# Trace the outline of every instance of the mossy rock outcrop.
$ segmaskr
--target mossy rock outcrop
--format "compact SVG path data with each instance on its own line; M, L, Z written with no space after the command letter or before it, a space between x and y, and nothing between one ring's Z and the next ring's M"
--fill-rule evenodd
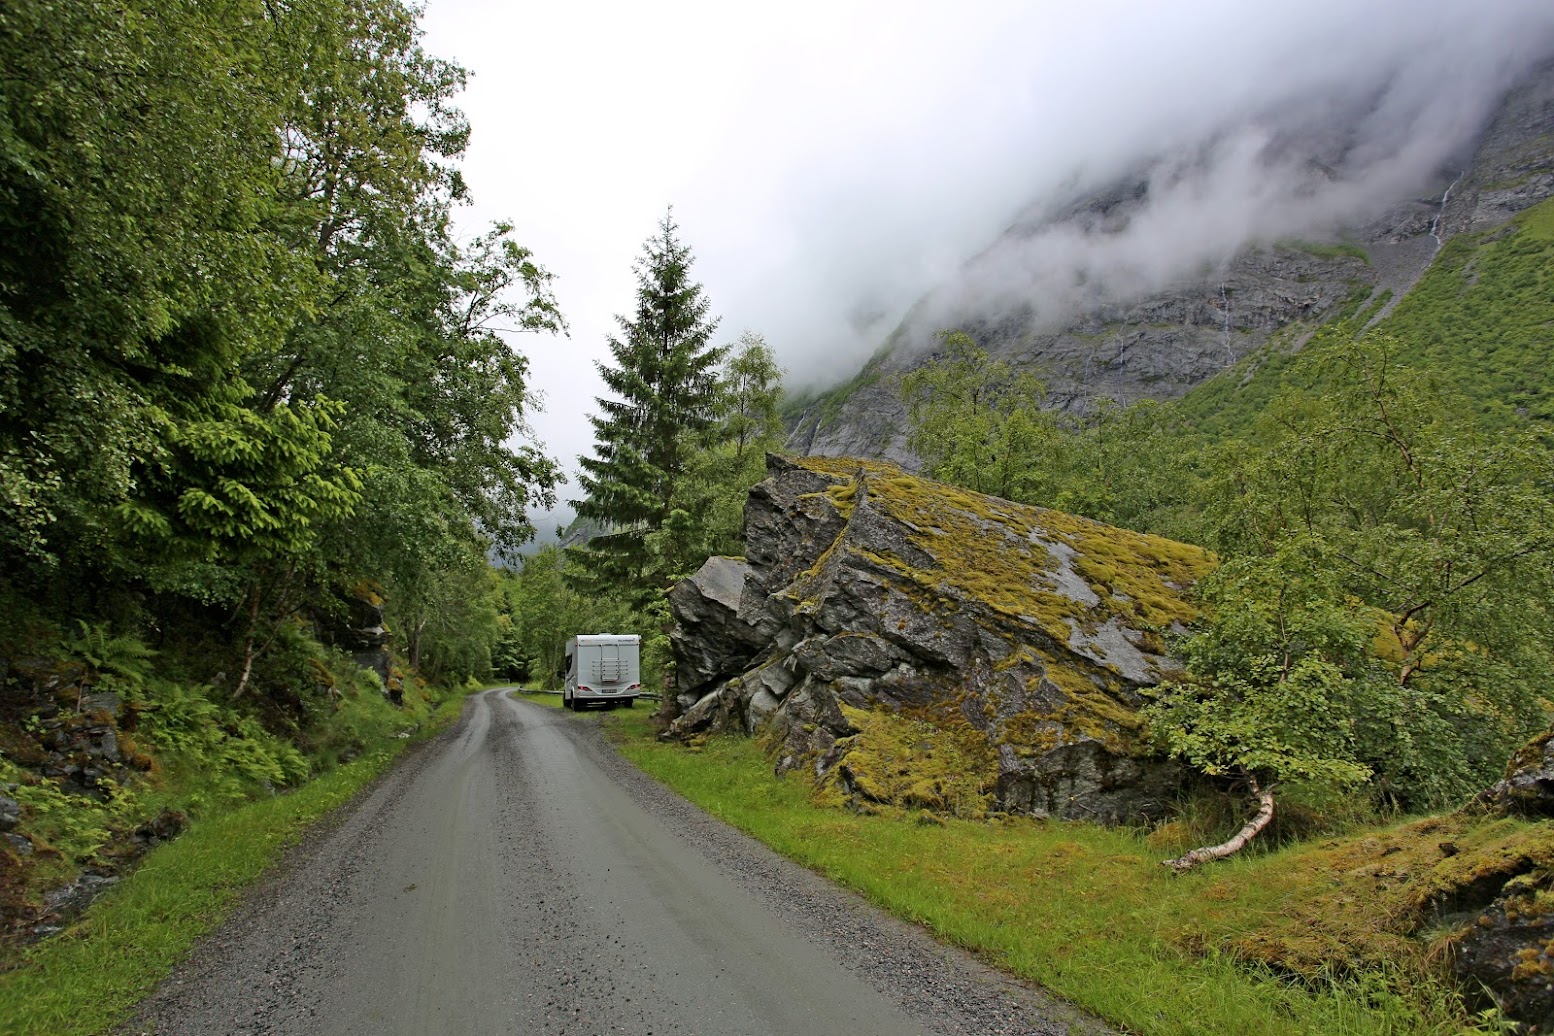
M879 462L814 458L792 461L773 456L745 511L746 559L717 558L671 593L679 689L686 711L665 736L680 739L731 726L765 737L781 771L808 764L827 785L854 801L974 812L978 803L1012 812L1122 822L1157 817L1174 797L1182 774L1153 756L1141 739L1140 693L1178 668L1165 651L1166 638L1195 616L1185 592L1213 563L1200 548L942 485ZM859 720L884 713L890 722Z

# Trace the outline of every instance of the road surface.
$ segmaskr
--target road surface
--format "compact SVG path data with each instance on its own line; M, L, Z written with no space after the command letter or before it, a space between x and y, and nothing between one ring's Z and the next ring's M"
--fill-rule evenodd
M602 740L596 720L489 692L470 699L458 727L411 753L328 828L307 840L141 1009L130 1033L421 1036L507 1034L631 1034L635 1036L885 1036L1102 1031L1099 1026L895 921L701 813L621 761Z

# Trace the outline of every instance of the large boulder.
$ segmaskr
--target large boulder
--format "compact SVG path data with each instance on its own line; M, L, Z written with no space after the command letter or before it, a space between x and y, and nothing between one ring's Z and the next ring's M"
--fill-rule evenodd
M1536 737L1516 753L1508 763L1505 778L1479 796L1480 801L1502 812L1545 818L1554 817L1554 730L1549 730Z
M725 557L712 557L691 577L677 584L670 592L670 608L679 622L670 634L677 665L677 681L682 693L699 697L709 684L724 674L738 672L760 647L760 637L753 628L738 619L738 609L750 567L744 560Z
M1554 843L1548 836L1548 820L1554 817L1554 728L1532 739L1508 761L1504 778L1480 794L1463 814L1520 818L1533 824L1523 827L1500 825L1507 832L1504 846L1497 846L1490 864L1467 870L1453 893L1462 908L1455 920L1465 923L1449 938L1449 959L1462 986L1472 1000L1489 1002L1507 1018L1527 1025L1529 1033L1554 1033L1554 893Z
M1528 1032L1543 1033L1554 1031L1554 909L1529 876L1509 881L1498 897L1452 942L1451 962L1460 983L1476 1002L1487 998L1506 1018L1532 1026ZM1538 876L1547 879L1547 871Z
M1159 816L1179 789L1180 770L1154 757L1140 737L1140 692L1176 671L1163 640L1194 616L1183 592L1212 565L1202 549L935 483L884 463L820 458L793 461L771 456L766 480L752 490L745 510L746 560L716 559L671 595L679 691L692 705L665 737L682 739L725 727L763 733L781 770L811 765L823 781L840 781L857 802L897 783L866 772L869 760L924 766L954 743L959 764L972 767L992 806L1022 813L1118 822ZM896 716L901 723L861 722L860 716ZM968 750L968 733L986 750ZM934 797L918 788L914 802Z

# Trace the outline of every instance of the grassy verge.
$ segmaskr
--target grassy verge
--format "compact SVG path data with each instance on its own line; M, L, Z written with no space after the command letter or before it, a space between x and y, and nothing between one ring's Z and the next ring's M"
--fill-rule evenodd
M1371 966L1337 977L1318 973L1301 981L1286 980L1229 949L1237 938L1271 927L1287 938L1322 921L1306 910L1325 874L1321 853L1334 853L1337 841L1250 856L1176 878L1159 866L1163 851L1140 834L1079 824L1015 820L984 822L860 815L815 805L803 780L772 778L768 762L750 740L715 737L698 752L654 742L648 716L616 712L606 720L624 755L695 803L794 860L862 893L898 917L927 926L940 936L1117 1024L1142 1034L1442 1034L1474 1031L1454 995L1432 982L1422 968ZM1349 904L1354 912L1385 908L1378 902Z
M558 709L563 707L562 698L559 692L542 691L525 688L519 688L512 691L512 696L541 705Z
M105 894L70 929L27 950L19 966L0 976L0 1036L72 1036L106 1032L122 1020L184 957L195 940L217 926L236 903L238 895L269 868L285 848L297 842L309 825L348 801L395 760L405 747L446 727L460 714L462 694L442 703L413 739L392 739L290 793L256 801L195 822L183 836L152 851L130 876Z

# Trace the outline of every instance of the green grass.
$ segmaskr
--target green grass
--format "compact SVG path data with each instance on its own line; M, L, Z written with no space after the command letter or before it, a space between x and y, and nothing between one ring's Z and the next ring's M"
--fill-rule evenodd
M1554 384L1548 376L1547 358L1554 341L1554 202L1553 198L1520 214L1505 227L1449 240L1426 276L1400 303L1380 328L1396 335L1411 348L1406 361L1441 374L1476 400L1489 421L1508 424L1517 415L1554 421Z
M187 953L195 940L215 928L237 902L238 896L276 861L283 849L297 842L308 826L345 803L388 767L407 745L431 735L456 719L463 704L463 694L441 704L414 739L393 739L292 792L243 805L231 811L196 821L184 835L152 851L131 875L104 895L69 929L27 950L14 969L0 975L0 1036L85 1036L106 1031L123 1020Z
M525 688L521 688L513 691L511 696L549 707L559 709L563 708L562 697L559 692L542 691Z
M1456 998L1413 968L1369 968L1342 980L1320 977L1306 983L1281 979L1259 964L1238 963L1229 946L1231 939L1273 918L1293 917L1300 924L1320 848L1267 851L1176 878L1158 863L1177 847L1157 845L1141 834L1080 824L1010 820L987 822L865 815L815 806L802 779L773 779L769 763L751 740L714 737L698 750L655 743L648 716L616 713L606 721L623 755L703 808L807 867L859 892L898 917L924 925L948 942L968 948L1001 968L1040 984L1113 1023L1143 1034L1439 1034L1471 1031Z
M1368 252L1362 247L1356 244L1344 242L1334 243L1324 243L1304 241L1285 242L1286 247L1307 253L1316 257L1329 259L1352 258L1360 260L1367 266L1371 265L1371 259Z

